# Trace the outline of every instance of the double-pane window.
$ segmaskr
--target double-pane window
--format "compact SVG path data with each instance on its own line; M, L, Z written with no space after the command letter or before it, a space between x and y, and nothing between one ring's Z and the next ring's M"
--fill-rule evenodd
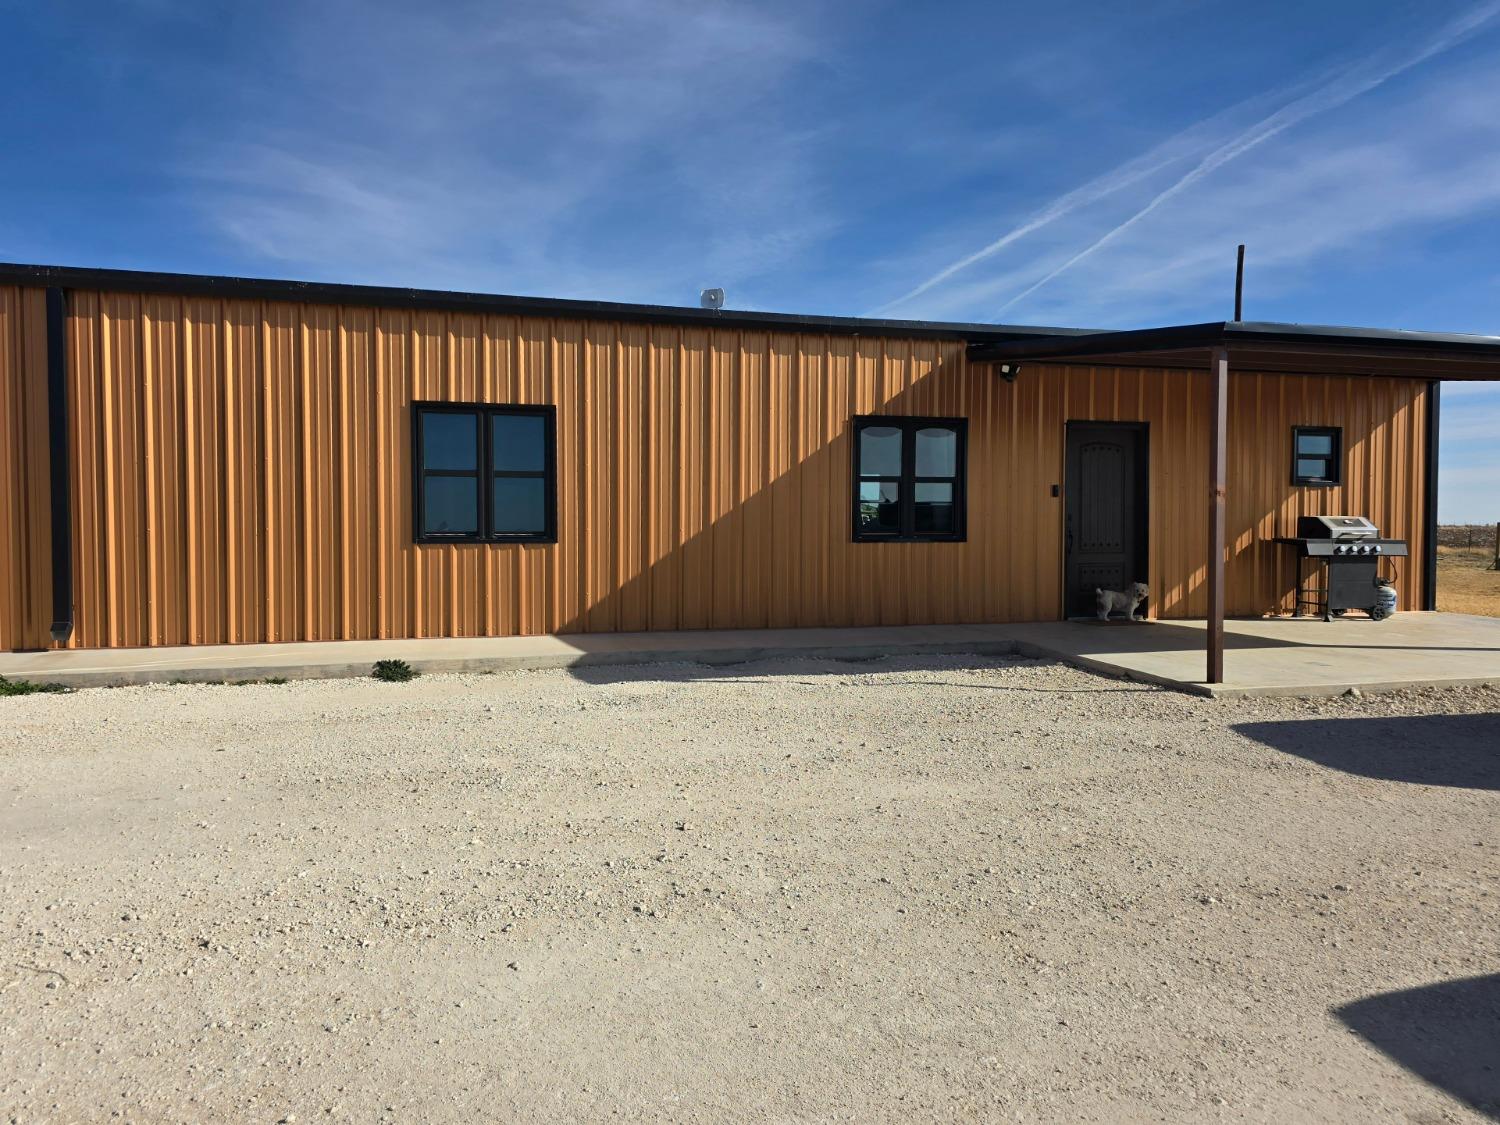
M855 464L854 537L858 540L962 540L965 526L965 450L966 422L962 419L913 418L890 416L864 416L854 419Z
M555 541L555 412L552 407L429 403L416 405L414 442L416 537L419 542L484 541Z

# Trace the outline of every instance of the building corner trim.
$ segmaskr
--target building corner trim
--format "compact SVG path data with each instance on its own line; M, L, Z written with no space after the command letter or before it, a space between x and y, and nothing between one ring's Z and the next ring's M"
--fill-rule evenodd
M1422 608L1427 611L1435 611L1437 607L1438 510L1439 428L1440 404L1440 381L1433 380L1428 383L1428 398L1426 418L1425 481L1424 542Z
M67 384L67 326L68 292L61 287L49 287L46 292L47 404L50 485L52 604L51 638L57 645L66 642L73 632L73 580L69 467Z

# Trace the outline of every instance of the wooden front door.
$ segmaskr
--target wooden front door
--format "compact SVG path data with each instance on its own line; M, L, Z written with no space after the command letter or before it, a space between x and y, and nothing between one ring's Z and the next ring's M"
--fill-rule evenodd
M1065 494L1065 616L1094 616L1096 609L1095 588L1120 589L1136 581L1147 582L1147 431L1143 424L1070 422L1067 426Z

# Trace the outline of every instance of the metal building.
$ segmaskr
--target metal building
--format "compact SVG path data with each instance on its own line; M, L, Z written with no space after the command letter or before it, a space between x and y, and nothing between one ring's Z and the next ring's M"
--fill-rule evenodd
M1237 323L1119 333L806 316L36 266L0 266L0 650L610 631L1052 620L1089 608L1093 587L1147 581L1149 614L1166 618L1291 613L1297 598L1298 560L1275 544L1306 514L1359 512L1411 547L1397 577L1403 609L1431 606L1438 378L1494 377L1500 339Z

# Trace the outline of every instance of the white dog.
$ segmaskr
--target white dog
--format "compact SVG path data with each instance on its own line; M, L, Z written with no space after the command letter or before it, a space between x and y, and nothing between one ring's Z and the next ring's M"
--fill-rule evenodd
M1137 616L1137 609L1148 596L1149 592L1147 585L1142 582L1135 582L1122 591L1107 590L1096 588L1097 615L1100 620L1107 620L1112 612L1117 609L1123 610L1129 620L1136 621L1144 620L1144 616Z

